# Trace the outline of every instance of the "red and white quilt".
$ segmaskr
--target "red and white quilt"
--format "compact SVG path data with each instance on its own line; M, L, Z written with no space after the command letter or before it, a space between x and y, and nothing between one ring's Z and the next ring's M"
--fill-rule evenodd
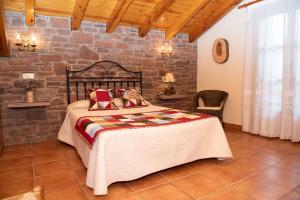
M193 113L188 111L184 111L173 109L168 109L164 110L151 112L146 112L130 114L115 115L99 116L89 116L81 117L77 120L75 128L78 130L81 136L87 143L91 147L96 139L97 135L106 131L114 130L149 127L158 126L162 126L181 123L184 123L192 121L205 119L212 116L199 113Z

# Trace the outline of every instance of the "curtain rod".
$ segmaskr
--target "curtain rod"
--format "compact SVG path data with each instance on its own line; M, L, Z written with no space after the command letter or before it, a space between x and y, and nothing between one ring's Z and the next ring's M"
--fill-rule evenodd
M243 4L239 6L238 5L238 9L248 8L247 7L249 6L260 2L264 0L254 0L254 1Z

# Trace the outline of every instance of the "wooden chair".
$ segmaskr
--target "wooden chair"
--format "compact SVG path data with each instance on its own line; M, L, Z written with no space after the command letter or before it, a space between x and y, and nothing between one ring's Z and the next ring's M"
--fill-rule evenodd
M228 98L228 93L224 91L216 90L204 90L197 93L194 98L194 111L218 117L223 126L223 112L227 98ZM199 99L202 99L204 106L200 106Z

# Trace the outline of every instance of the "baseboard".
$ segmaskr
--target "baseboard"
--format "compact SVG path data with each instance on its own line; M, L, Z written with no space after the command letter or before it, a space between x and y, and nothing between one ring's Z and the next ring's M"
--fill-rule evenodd
M231 130L242 131L242 126L240 125L228 123L224 122L224 129L227 130Z

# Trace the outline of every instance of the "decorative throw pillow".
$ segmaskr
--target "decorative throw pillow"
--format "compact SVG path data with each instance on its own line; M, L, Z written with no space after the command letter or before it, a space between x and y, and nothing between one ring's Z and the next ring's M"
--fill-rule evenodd
M115 94L116 92L116 98L123 98L123 96L126 91L126 89L116 89Z
M144 106L148 106L147 102L144 99L136 89L127 89L129 90L121 89L117 89L117 94L122 98L124 105L123 107L125 108L140 107Z
M91 89L89 94L90 100L89 111L100 110L114 110L119 108L114 104L113 99L113 94L111 91L111 90L100 89L96 89L96 90Z
M122 89L124 88L115 89L114 94L115 94L115 98L122 98L124 94L126 91L127 90L133 90L137 91L137 94L138 92L140 96L141 92L141 89L137 87L136 88Z
M115 95L115 90L111 88L112 89L102 88L87 88L86 91L87 96L90 100L91 97L90 96L91 93L97 90L107 90L112 93L115 98L116 93Z
M115 105L119 108L123 108L124 105L123 102L122 98L114 98L113 101Z

